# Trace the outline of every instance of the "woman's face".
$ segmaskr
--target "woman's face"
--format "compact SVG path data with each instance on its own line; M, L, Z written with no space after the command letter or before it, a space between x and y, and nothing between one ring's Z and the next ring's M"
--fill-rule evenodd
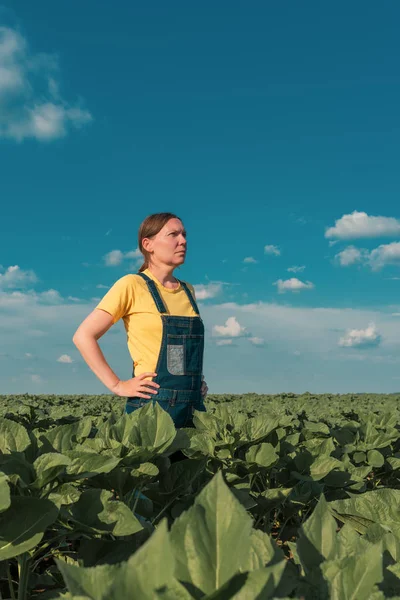
M145 238L142 243L145 249L152 252L152 261L156 263L161 263L176 267L184 263L187 246L186 231L181 221L176 218L172 218L164 226L154 238Z

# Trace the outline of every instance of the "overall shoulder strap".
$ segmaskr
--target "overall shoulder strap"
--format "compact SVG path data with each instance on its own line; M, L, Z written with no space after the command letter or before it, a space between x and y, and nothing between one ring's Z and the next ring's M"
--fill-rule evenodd
M149 290L152 296L157 308L160 313L169 313L163 301L153 280L144 273L140 272L136 273L143 278L146 282Z
M178 280L181 284L187 295L195 313L198 315L200 314L199 311L197 304L189 288L185 282L181 280Z

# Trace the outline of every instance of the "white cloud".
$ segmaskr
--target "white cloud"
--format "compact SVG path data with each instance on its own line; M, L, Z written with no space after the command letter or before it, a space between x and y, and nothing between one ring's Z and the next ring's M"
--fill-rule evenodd
M215 297L221 293L222 287L221 283L212 283L208 284L198 284L194 285L195 295L197 300L203 300Z
M65 136L70 128L79 128L93 120L90 112L77 105L71 105L61 97L56 77L58 66L55 57L44 53L35 55L30 52L26 40L20 33L13 29L5 27L0 27L0 136L18 141L30 138L42 141L48 141Z
M109 289L109 286L101 284L97 284L96 287L96 288L101 289Z
M216 340L216 344L217 346L221 346L232 345L233 341L232 339L219 339L221 340Z
M400 265L400 242L395 242L385 245L381 245L370 252L369 257L369 264L372 270L378 270L386 265L392 264L396 265Z
M138 259L143 259L143 256L139 249L133 251L129 251L125 252L125 253L118 249L111 251L104 256L103 259L107 267L108 266L117 266L121 264L123 260L131 258Z
M8 267L5 273L0 275L0 289L20 289L27 286L29 283L33 283L37 282L37 277L33 271L29 270L25 271L20 269L18 265Z
M213 328L213 332L215 335L233 337L239 337L245 334L246 329L239 324L235 316L227 318L225 325L215 325Z
M53 289L51 289L40 293L40 297L41 301L53 305L59 304L63 302L63 298L62 297L58 291Z
M40 384L43 383L43 380L41 376L37 374L32 374L31 377L31 381L34 383Z
M259 337L249 337L249 340L253 345L260 346L264 345L264 339Z
M296 273L301 272L303 272L305 268L304 264L303 266L293 266L288 268L287 271L290 272Z
M254 258L252 257L246 257L245 259L244 257L243 263L250 263L254 264L259 262Z
M364 249L360 249L353 246L349 246L334 256L341 266L349 266L358 263L363 262L364 259L368 257L368 252Z
M65 354L62 354L57 360L57 362L63 363L67 363L70 364L74 361L72 359L69 355Z
M370 216L364 212L353 211L353 213L344 215L339 219L335 221L335 226L327 229L325 233L326 238L350 239L363 238L371 238L383 236L395 236L400 234L400 220L391 217L375 216Z
M382 339L380 334L378 332L374 323L370 323L366 329L354 329L348 330L344 336L339 339L338 345L345 347L355 347L359 348L370 347L379 345Z
M281 252L279 248L277 246L273 245L266 245L264 248L264 252L267 254L272 254L278 256L282 253Z
M297 292L306 289L314 289L314 284L308 281L304 282L296 278L291 278L287 280L280 279L273 283L273 285L277 285L279 293L284 293L287 291Z

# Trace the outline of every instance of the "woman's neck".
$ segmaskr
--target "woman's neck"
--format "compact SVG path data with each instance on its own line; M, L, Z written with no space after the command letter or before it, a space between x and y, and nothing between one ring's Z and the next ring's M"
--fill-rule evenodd
M164 266L159 267L152 265L147 267L147 268L161 284L165 287L175 288L179 284L177 280L173 275L173 268L163 267Z

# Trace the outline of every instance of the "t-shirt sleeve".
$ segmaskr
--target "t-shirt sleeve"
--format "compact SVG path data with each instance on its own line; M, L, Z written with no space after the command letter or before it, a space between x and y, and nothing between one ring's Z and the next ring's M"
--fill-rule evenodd
M117 280L110 289L104 296L95 308L103 310L107 312L113 316L113 323L115 324L118 320L132 312L134 307L134 282L131 275L126 275Z

